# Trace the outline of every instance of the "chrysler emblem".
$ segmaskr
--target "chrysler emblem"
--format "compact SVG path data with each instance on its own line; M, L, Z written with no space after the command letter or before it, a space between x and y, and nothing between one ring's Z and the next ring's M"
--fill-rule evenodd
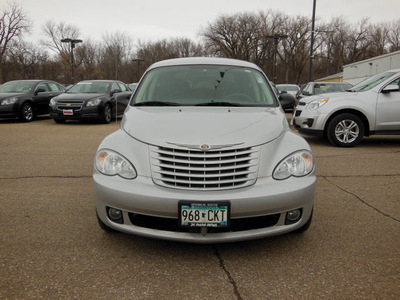
M210 148L210 146L205 144L204 144L199 147L203 150L209 150Z

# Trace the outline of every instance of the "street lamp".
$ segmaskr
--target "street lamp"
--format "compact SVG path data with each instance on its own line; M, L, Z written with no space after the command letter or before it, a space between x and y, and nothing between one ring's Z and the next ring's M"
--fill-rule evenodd
M70 43L71 55L71 69L72 77L71 75L72 83L73 85L74 83L74 58L73 49L75 48L75 44L83 42L82 41L81 39L77 39L65 38L60 41L63 43Z
M307 81L311 82L312 80L312 68L313 50L314 42L315 24L315 20L316 4L316 0L313 0L313 6L312 23L311 40L310 51L309 70L309 80Z
M143 59L132 59L132 62L137 62L137 82L138 82L140 78L139 77L140 73L139 75L139 67L141 62L145 62L144 61Z
M276 34L274 35L266 36L265 38L269 39L273 39L274 41L275 46L274 49L274 65L273 74L274 82L276 82L277 78L277 59L276 57L277 53L277 49L278 43L280 39L284 39L288 38L288 35L280 35Z

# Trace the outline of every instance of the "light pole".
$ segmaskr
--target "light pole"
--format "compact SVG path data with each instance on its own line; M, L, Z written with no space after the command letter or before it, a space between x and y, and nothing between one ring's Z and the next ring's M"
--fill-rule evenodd
M313 52L314 40L315 22L316 3L316 0L313 0L313 7L312 22L311 41L310 48L310 52L309 71L309 77L308 81L311 82L312 80L312 66Z
M276 84L277 76L277 61L276 57L277 53L277 49L278 43L280 39L285 39L289 36L287 35L280 35L276 34L274 35L266 36L267 39L273 39L274 41L274 64L273 75L274 81Z
M141 62L145 62L144 61L143 59L132 59L132 62L137 62L137 82L138 82L140 78L139 77L139 67Z
M71 74L72 84L74 84L74 58L73 49L75 48L75 44L83 42L82 41L81 39L77 39L65 38L60 41L63 43L70 43L71 55Z

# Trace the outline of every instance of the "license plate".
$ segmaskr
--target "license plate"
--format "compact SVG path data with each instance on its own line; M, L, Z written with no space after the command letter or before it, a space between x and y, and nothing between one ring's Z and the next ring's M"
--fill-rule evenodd
M63 111L63 115L73 115L73 110L71 109L64 109Z
M205 202L199 201L192 202L184 201L180 201L178 205L179 209L179 225L183 227L228 227L230 224L230 202L227 201L223 202Z

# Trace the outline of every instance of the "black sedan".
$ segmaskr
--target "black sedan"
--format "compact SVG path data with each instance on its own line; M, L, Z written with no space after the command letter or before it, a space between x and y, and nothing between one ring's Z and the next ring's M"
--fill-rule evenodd
M273 89L277 95L282 107L285 111L289 110L293 110L296 105L296 97L293 95L284 91L279 91L275 84L273 83L271 83Z
M60 84L56 82L45 80L17 80L15 81L10 81L5 83L0 86L0 118L19 118L21 121L28 122L32 121L37 115L48 114L49 112L49 103L52 98L65 92L65 88Z
M88 81L81 81L72 87L65 93L52 99L50 103L50 115L56 123L62 123L68 120L97 120L107 124L111 121L113 116L122 115L129 101L132 92L127 85L119 81L111 80L92 80Z

